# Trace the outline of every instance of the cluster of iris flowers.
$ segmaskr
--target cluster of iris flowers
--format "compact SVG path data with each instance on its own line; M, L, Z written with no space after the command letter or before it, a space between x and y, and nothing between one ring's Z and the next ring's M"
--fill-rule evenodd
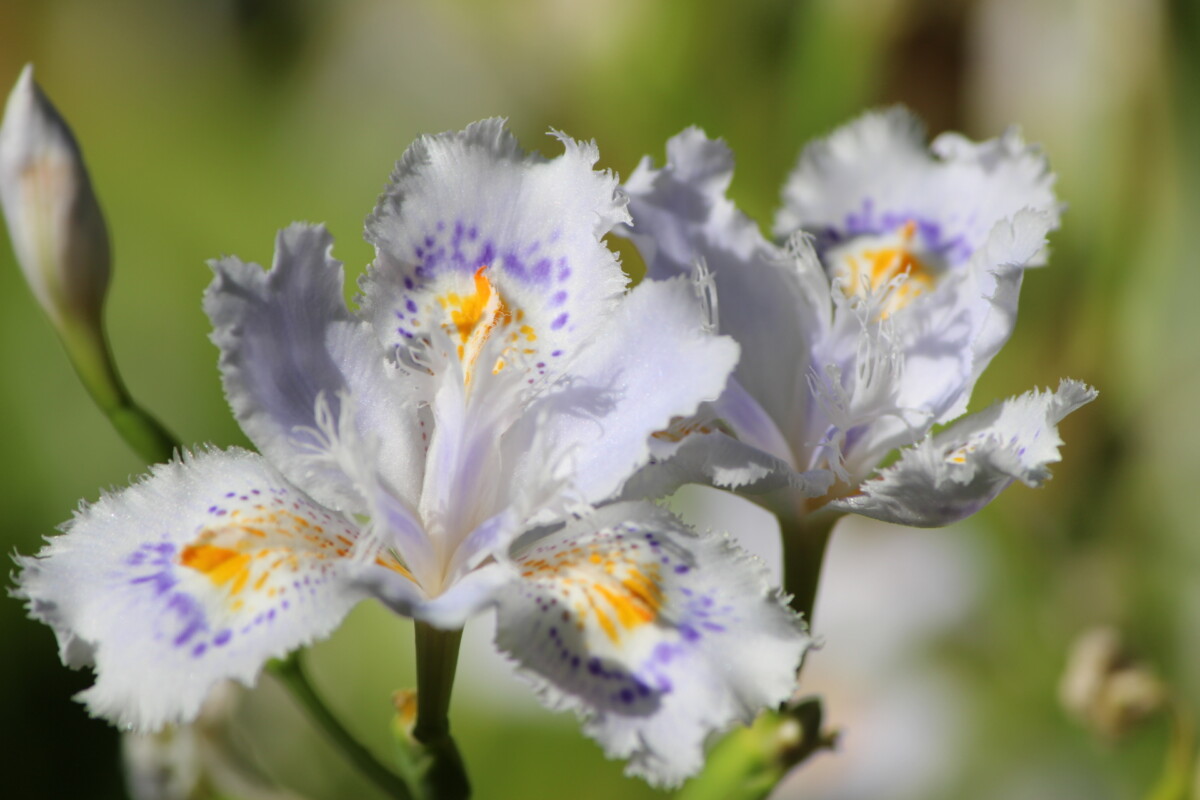
M921 124L902 108L869 113L806 148L786 181L770 239L726 197L734 166L729 148L693 127L668 141L665 166L646 158L625 181L596 168L598 147L553 132L563 152L554 159L524 152L500 119L417 140L401 157L365 226L376 254L349 309L343 299L343 270L324 226L296 224L279 233L270 270L229 257L211 263L215 277L204 298L228 403L258 452L197 446L155 466L142 480L82 508L36 557L20 557L16 593L56 633L64 663L94 668L95 684L79 696L91 712L137 732L190 722L214 687L230 678L251 685L266 664L331 633L355 603L370 597L418 623L421 703L448 699L457 634L474 614L495 609L497 642L549 707L573 709L606 752L655 785L673 786L700 770L711 734L789 701L811 639L806 626L825 541L837 518L852 513L909 525L944 525L975 513L1014 481L1037 486L1058 456L1057 422L1096 393L1070 379L964 417L975 381L1012 332L1024 270L1042 265L1060 211L1045 158L1013 132L980 144L949 133L926 145ZM9 101L0 138L0 192L16 250L35 292L61 329L100 305L108 267L107 236L75 142L26 69ZM772 587L764 567L726 534L695 531L655 503L687 482L738 491L777 515L784 537L785 587ZM633 287L603 237L613 232L631 238L647 265L646 278Z

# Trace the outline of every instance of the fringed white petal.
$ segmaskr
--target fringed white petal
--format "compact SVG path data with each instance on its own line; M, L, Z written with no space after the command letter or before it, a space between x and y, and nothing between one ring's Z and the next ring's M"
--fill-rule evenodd
M653 450L657 452L652 462L642 469L627 482L620 495L625 499L656 499L665 497L687 484L701 484L736 491L753 499L756 495L784 488L795 489L802 497L817 497L825 494L836 479L834 473L826 468L798 472L789 464L720 431L695 432L678 442L655 442Z
M274 263L269 272L231 257L213 263L215 277L205 296L205 307L214 325L213 340L221 350L221 367L226 393L243 429L265 456L294 482L323 503L357 513L366 511L366 501L353 476L338 462L342 455L333 451L343 403L350 403L359 441L387 441L379 465L360 465L380 470L398 496L414 504L422 477L422 447L413 386L396 375L368 327L351 316L342 298L342 265L331 257L332 238L323 227L296 224L278 233Z
M783 237L802 229L816 236L821 250L854 236L885 233L913 219L926 246L941 253L950 264L965 263L987 238L995 224L1026 208L1050 215L1056 228L1060 208L1053 190L1054 177L1038 147L1026 145L1014 129L997 138L977 145L956 134L943 134L927 148L922 123L906 109L899 107L868 113L805 148L783 191L784 204L776 218L775 233Z
M143 481L87 506L35 557L20 557L17 595L26 599L31 615L54 628L64 661L72 666L95 665L96 684L79 696L92 712L126 727L146 732L194 717L211 687L228 678L251 685L265 662L329 634L355 603L367 596L359 582L410 585L405 568L385 553L365 556L355 550L360 531L346 517L321 507L253 453L207 451L156 467Z
M691 416L703 402L718 398L738 357L738 347L729 337L716 337L705 331L703 310L688 279L678 278L667 281L645 281L628 294L591 343L581 350L560 388L541 397L512 435L519 441L533 440L535 433L550 454L565 454L571 461L571 485L585 502L598 502L613 496L632 473L650 459L650 435L667 428L674 418ZM538 453L512 473L512 486L546 481L545 468L559 459Z
M514 558L522 579L512 584L499 603L497 644L512 656L551 708L574 710L584 718L584 732L598 740L610 757L629 759L627 771L660 786L675 786L702 766L705 740L736 722L748 723L760 709L782 703L794 689L795 671L810 643L800 620L768 585L763 567L721 535L697 535L661 508L643 503L620 503L599 510L560 531L527 544Z
M612 173L594 171L598 148L557 135L566 152L552 160L524 153L499 118L473 124L461 132L422 137L405 152L367 224L367 238L376 248L376 259L363 286L363 305L383 341L404 356L437 345L432 334L443 331L457 351L449 353L465 371L485 380L501 361L536 381L559 370L594 333L627 283L618 261L601 239L615 224L629 219ZM503 344L475 366L486 340Z
M742 213L725 195L733 176L733 155L723 141L709 139L698 128L689 128L667 142L667 164L657 169L647 156L623 185L630 198L631 227L618 229L635 242L647 263L648 277L659 280L678 275L696 276L697 265L702 263L711 276L719 303L718 332L732 336L742 346L744 355L735 372L738 381L753 395L781 429L788 429L797 415L796 389L803 383L807 354L818 331L818 316L805 293L796 270L791 269L785 252L763 238L755 222ZM787 354L786 358L770 358L767 353Z
M1056 426L1066 415L1097 397L1095 390L1078 381L1064 380L1055 392L1035 390L968 417L903 452L899 460L859 487L859 494L829 504L834 508L905 525L928 527L945 525L966 517L981 509L1016 480L1035 487L1050 477L1049 464L1060 460L1059 448L1062 444Z

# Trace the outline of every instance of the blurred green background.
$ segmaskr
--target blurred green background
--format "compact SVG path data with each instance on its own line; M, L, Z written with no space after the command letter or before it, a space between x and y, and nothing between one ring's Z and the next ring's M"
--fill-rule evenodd
M780 796L908 798L1146 798L1162 777L1172 725L1161 713L1116 742L1102 740L1063 713L1055 693L1072 638L1094 624L1114 624L1168 685L1185 713L1200 696L1200 538L1194 535L1200 441L1200 277L1193 246L1200 209L1200 10L1192 0L842 0L706 2L691 0L345 0L0 0L0 86L8 87L27 61L80 138L113 235L116 272L107 313L113 346L132 392L189 443L244 444L223 399L199 299L210 275L204 261L227 253L269 264L275 230L295 220L326 221L352 278L373 255L359 234L394 161L416 136L504 114L527 148L555 152L547 128L599 141L603 165L627 176L643 153L661 158L665 139L692 123L728 140L739 160L732 193L743 208L768 228L783 180L804 142L872 106L904 101L938 131L952 128L983 139L1016 122L1050 154L1068 210L1048 267L1027 276L1017 333L982 380L972 407L1071 375L1098 386L1102 397L1064 424L1065 459L1043 491L1014 489L967 526L932 532L876 529L863 535L916 554L895 562L934 588L932 600L909 609L903 585L890 595L847 560L838 595L871 599L846 626L844 638L870 643L895 613L937 617L904 657L934 678L892 739L872 739L870 716L849 725L839 758L855 759L856 742L919 740L932 704L952 708L959 735L953 752L929 747L936 769L917 770L902 752L883 763L875 790L795 775ZM82 499L125 482L143 468L91 405L20 277L4 233L0 243L0 418L7 420L0 474L3 549L30 554ZM59 666L50 630L26 620L18 601L0 602L0 723L7 766L0 781L4 797L122 797L117 733L70 700L90 679ZM658 796L605 758L568 717L533 710L496 660L467 649L453 719L480 798ZM411 630L366 605L312 655L316 681L367 742L387 753L390 691L411 684ZM269 680L245 705L240 721L272 772L312 799L371 796ZM938 554L966 546L970 554L953 574L970 590L938 595ZM884 661L869 694L887 697L893 668ZM937 609L967 596L968 612L939 618ZM842 631L826 627L831 654Z

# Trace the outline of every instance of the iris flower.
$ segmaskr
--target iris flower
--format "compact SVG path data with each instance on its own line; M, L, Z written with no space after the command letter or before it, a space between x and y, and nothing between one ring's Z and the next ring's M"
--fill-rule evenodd
M270 271L229 257L214 263L215 278L205 298L229 403L258 451L200 449L158 466L136 484L83 507L37 557L20 557L19 589L33 616L53 627L67 665L94 665L96 680L80 697L94 714L142 731L193 718L210 688L227 677L251 684L265 662L330 633L357 601L373 596L397 612L442 629L458 629L477 611L497 609L497 645L513 658L547 704L580 712L586 732L653 784L674 784L699 768L707 734L786 698L809 638L755 561L722 536L697 534L652 503L610 500L650 457L650 435L719 396L739 354L735 342L711 333L692 279L652 281L626 292L626 277L600 237L629 217L615 177L594 170L597 148L556 134L566 152L552 161L524 153L499 120L417 141L402 157L365 228L376 253L354 311L344 304L342 266L331 257L332 237L320 226L294 225L279 234Z
M723 396L691 417L681 417L654 438L656 463L634 482L640 492L659 494L689 480L747 491L788 521L822 510L852 512L907 525L942 526L975 512L1015 480L1035 486L1048 477L1048 464L1059 459L1058 420L1096 395L1077 381L1064 380L1057 391L1034 391L961 419L978 376L1012 333L1023 272L1044 262L1046 235L1058 226L1059 210L1046 160L1013 131L979 145L953 133L940 136L927 149L921 124L902 108L866 115L807 148L787 182L775 233L791 239L786 247L774 245L725 197L734 165L729 149L693 127L669 141L665 168L644 159L626 183L633 223L627 230L647 260L649 277L663 281L681 275L706 275L715 296L719 330L742 344L742 357ZM899 448L898 460L879 471L880 462ZM931 429L959 419L940 433Z

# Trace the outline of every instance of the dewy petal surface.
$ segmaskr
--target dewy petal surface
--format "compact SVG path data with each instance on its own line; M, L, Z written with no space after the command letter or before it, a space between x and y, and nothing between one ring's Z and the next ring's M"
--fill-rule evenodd
M401 565L386 556L366 560L354 551L360 533L348 519L317 504L255 454L236 450L204 452L159 466L143 481L86 507L35 558L20 557L17 595L26 599L31 615L54 628L64 662L76 667L94 663L97 683L79 696L93 713L142 731L194 717L211 686L229 677L250 685L265 661L327 635L365 594L356 582L365 578L381 584L410 584Z
M1066 415L1097 397L1095 390L1078 381L1064 380L1056 391L1032 391L965 418L944 431L902 451L900 460L860 486L860 494L830 503L834 508L901 524L924 527L945 525L975 513L1016 480L1035 487L1050 477L1048 465L1060 459L1059 448L1063 443L1055 427Z
M758 709L784 701L794 688L795 671L810 642L799 619L767 584L764 567L721 536L696 534L662 509L646 503L620 503L603 508L556 533L527 544L514 555L522 580L512 583L499 602L497 644L513 656L550 707L576 710L584 719L584 730L599 741L611 757L629 758L628 771L661 786L674 786L701 767L706 736L737 721L749 722Z

